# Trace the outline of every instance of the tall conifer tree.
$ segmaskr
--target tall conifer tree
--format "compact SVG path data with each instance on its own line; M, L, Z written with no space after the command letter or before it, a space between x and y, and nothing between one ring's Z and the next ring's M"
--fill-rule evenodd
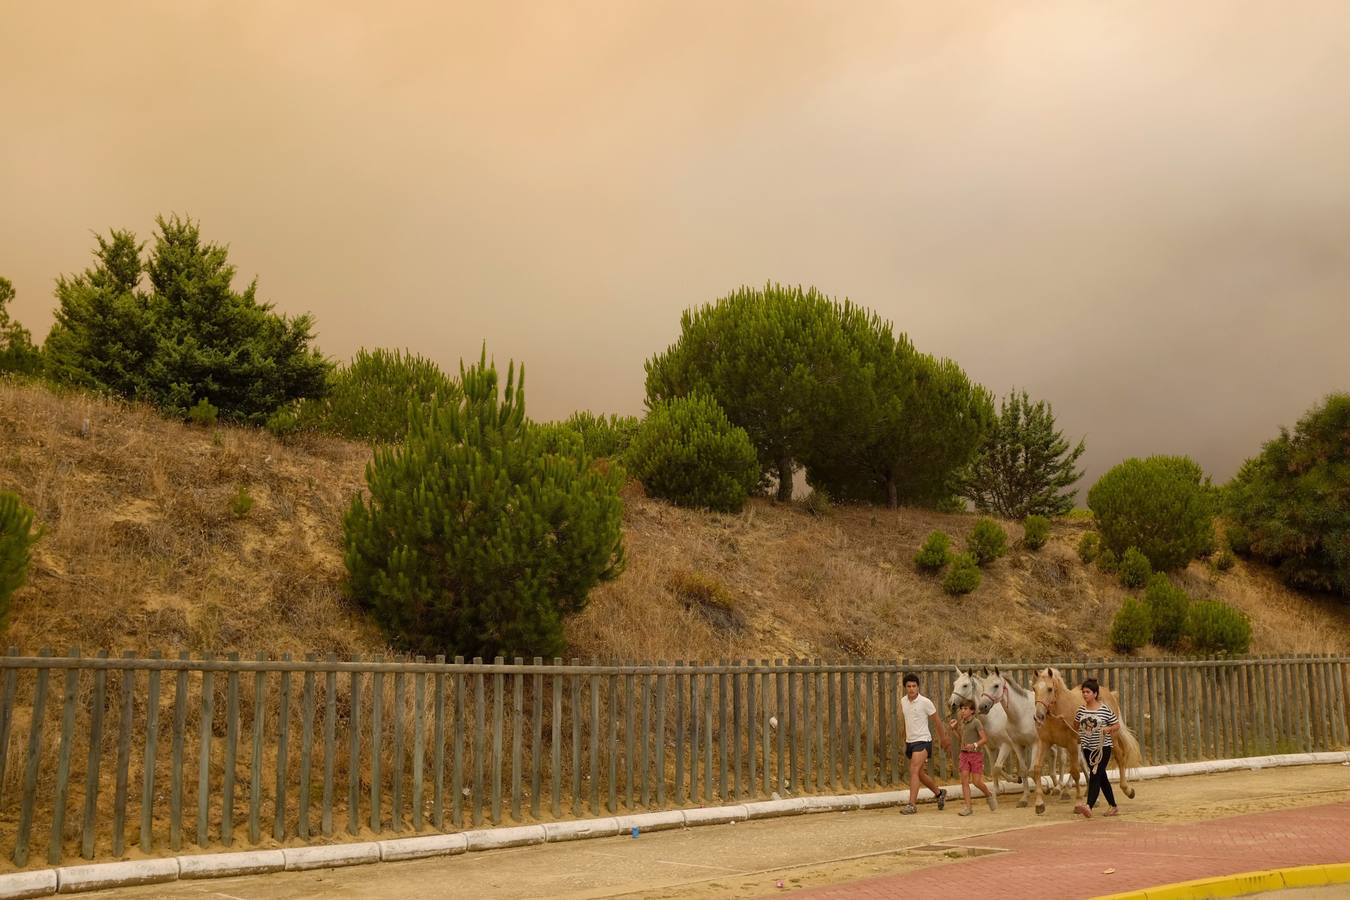
M964 478L963 492L980 512L992 512L1004 518L1022 519L1029 515L1052 517L1066 515L1072 510L1076 491L1070 488L1083 474L1075 465L1085 450L1085 441L1070 445L1056 425L1052 407L1045 401L1031 402L1026 391L1012 391L1002 402L990 434Z

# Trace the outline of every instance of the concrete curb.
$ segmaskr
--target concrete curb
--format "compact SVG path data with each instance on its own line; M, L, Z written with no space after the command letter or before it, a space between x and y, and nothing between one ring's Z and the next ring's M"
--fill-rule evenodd
M1199 879L1103 896L1097 900L1192 900L1205 897L1237 897L1259 892L1326 886L1350 883L1350 862L1258 871Z
M13 900L169 881L338 867L451 855L484 850L620 835L633 831L644 832L809 813L880 808L896 805L907 799L907 792L889 791L855 795L813 796L718 807L702 807L553 823L427 835L374 842L326 845L78 865L0 875L0 900ZM1350 751L1303 753L1144 767L1129 772L1137 780L1280 767L1325 764L1350 764ZM1276 888L1350 883L1350 863L1273 871L1282 879ZM1118 896L1132 900L1170 900L1185 893L1162 894L1157 888ZM1001 793L1021 793L1021 787L1010 783ZM919 800L932 800L933 794L925 788L919 791ZM1336 877L1334 881L1307 880ZM1271 873L1247 873L1266 877Z

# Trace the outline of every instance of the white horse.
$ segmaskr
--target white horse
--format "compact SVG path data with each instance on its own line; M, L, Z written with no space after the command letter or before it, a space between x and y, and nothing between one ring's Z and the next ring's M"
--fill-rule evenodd
M1019 806L1027 805L1027 791L1035 773L1039 772L1043 764L1047 764L1051 788L1056 795L1067 798L1067 786L1073 780L1070 774L1069 755L1064 748L1052 745L1048 748L1050 754L1047 760L1040 759L1040 752L1043 746L1036 719L1036 698L1034 692L1017 685L996 667L992 674L986 674L981 681L981 693L976 710L983 717L991 717L1001 709L1011 738L1024 747L1027 766L1022 769L1024 794ZM1037 794L1043 787L1037 783Z
M1024 807L1028 805L1031 788L1034 752L1039 742L1033 717L1029 731L1023 722L1014 722L1008 714L1008 707L996 700L990 700L989 683L977 674L962 672L957 666L955 683L948 704L954 708L965 698L975 703L992 751L995 755L991 777L995 793L1000 792L1006 764L1010 756L1016 759L1023 789L1018 805Z

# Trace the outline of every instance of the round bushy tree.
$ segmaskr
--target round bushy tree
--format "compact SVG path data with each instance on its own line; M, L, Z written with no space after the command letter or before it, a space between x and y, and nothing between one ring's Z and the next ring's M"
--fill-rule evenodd
M1120 583L1127 588L1143 588L1152 574L1152 570L1148 558L1134 546L1127 549L1120 562L1119 571Z
M962 553L953 557L951 566L942 582L943 589L950 595L963 595L974 591L981 583L982 575L979 565L974 556L969 553Z
M1226 512L1232 520L1227 530L1229 542L1238 553L1248 554L1276 566L1282 578L1292 586L1336 592L1350 599L1350 392L1332 395L1304 416L1291 434L1287 431L1265 445L1260 455L1247 461L1225 491Z
M924 544L916 555L914 560L917 568L925 572L936 573L945 567L950 558L949 548L950 540L946 534L940 531L933 531L928 536Z
M1186 632L1194 648L1203 653L1213 653L1231 656L1245 654L1250 649L1251 635L1250 619L1242 612L1222 602L1205 600L1192 603L1186 615Z
M728 512L737 512L760 481L760 469L755 449L744 430L731 424L726 415L714 399L706 394L693 394L654 404L628 447L625 459L633 475L639 479L648 494L684 506Z
M1113 648L1122 652L1131 652L1149 643L1152 638L1152 626L1149 609L1144 602L1134 597L1129 597L1125 601L1113 620L1110 637Z
M437 396L451 404L458 398L459 386L434 362L409 352L378 348L374 350L360 350L348 364L339 368L329 377L327 391L321 399L302 401L299 406L298 425L369 443L394 443L402 440L408 431L412 406L424 403Z
M1099 479L1089 492L1088 501L1098 525L1103 545L1119 557L1131 546L1138 548L1156 571L1167 571L1181 568L1205 551L1213 542L1213 493L1208 480L1198 465L1187 457L1154 456L1146 459L1132 458L1114 467Z
M564 649L563 619L583 608L591 587L618 574L623 565L620 489L624 477L621 468L596 466L587 458L546 452L525 418L524 395L511 367L502 392L497 372L484 355L477 366L461 370L462 395L452 400L438 396L426 405L414 407L405 442L378 448L366 471L370 498L355 498L344 520L345 556L353 596L380 623L395 644L411 651L479 656L554 656Z
M1005 554L1007 549L1007 534L997 522L988 518L980 518L976 522L967 541L967 550L981 567L987 565Z
M12 594L25 583L30 559L30 550L39 537L39 532L33 528L34 514L14 493L0 492L0 626L5 622Z
M1039 515L1029 515L1025 519L1023 524L1024 528L1023 541L1024 546L1033 551L1041 549L1049 540L1051 528L1051 522L1047 517Z
M1083 564L1090 564L1096 559L1101 550L1100 537L1096 532L1085 532L1077 544L1077 552Z

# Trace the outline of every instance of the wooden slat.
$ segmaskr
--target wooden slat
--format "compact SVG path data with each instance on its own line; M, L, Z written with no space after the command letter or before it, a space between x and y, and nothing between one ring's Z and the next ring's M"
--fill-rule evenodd
M234 808L237 772L237 756L240 727L239 714L239 672L232 671L227 674L226 707L226 733L223 754L222 806L221 837L222 843L229 848L233 843ZM233 652L229 654L230 661L238 661L239 653Z
M742 796L742 749L743 739L742 690L743 674L739 671L740 663L735 661L736 670L731 673L732 685L732 767L733 771L732 796L738 801Z
M618 675L611 673L606 678L606 711L605 716L607 727L606 752L608 763L608 788L607 809L612 813L617 812L618 754L619 756L618 727L619 718L617 705Z
M830 789L835 789L839 785L838 776L836 754L838 743L839 726L837 700L837 673L830 672L825 674L827 699L828 731L825 752L827 775L827 783Z
M393 685L393 698L390 711L393 729L393 739L391 769L391 815L392 829L396 832L402 831L404 824L404 795L403 791L405 767L405 737L406 705L405 672L399 671L394 674Z
M562 784L561 753L563 706L563 676L559 674L551 675L553 701L551 726L550 771L552 780L551 803L551 811L554 818L561 818L562 812L561 792ZM574 703L572 710L574 726L579 714ZM555 667L560 666L563 661L555 656L552 663Z
M440 672L435 675L433 691L434 714L433 721L433 742L434 746L433 759L434 774L433 785L433 809L432 824L435 829L444 830L445 713L445 673ZM436 665L444 665L446 657L439 654L435 659Z
M261 829L260 825L263 769L263 740L266 700L265 672L257 671L254 676L252 746L250 776L249 842L256 845L261 839ZM259 661L267 660L266 654L259 654Z
M289 752L289 732L290 670L281 670L279 680L278 739L275 767L275 802L273 836L276 840L283 840L286 835L287 796ZM288 663L291 659L291 653L282 653L282 660Z
M773 785L775 792L782 790L787 777L785 750L786 746L786 731L790 719L786 710L786 693L785 674L782 670L784 659L774 659L774 675L775 705L777 724L775 739L775 753L776 757L775 774Z
M199 713L199 739L197 791L198 799L196 842L199 847L206 847L209 841L210 764L214 710L214 671L203 671Z
M813 776L813 784L816 791L822 791L828 784L822 780L826 772L825 767L825 719L822 707L822 693L824 689L826 676L818 670L813 676L813 712L815 736L815 764ZM819 668L822 664L822 660L816 658L815 665Z
M426 672L416 672L414 676L414 719L412 753L412 782L411 786L412 826L415 831L421 831L423 826L424 810L424 800L423 795L424 783L425 724Z
M706 673L702 679L702 691L701 700L703 712L703 730L704 734L703 747L702 781L705 804L710 805L714 797L714 780L715 774L713 762L714 732L714 696L713 677L711 673Z
M649 749L651 734L650 686L648 674L641 674L639 678L639 694L641 710L639 765L640 771L640 801L643 808L650 806L649 771Z
M544 716L543 683L543 674L537 671L533 676L530 702L532 727L530 800L531 814L535 819L540 818L541 773L543 752L542 747L542 728ZM536 656L533 661L536 666L541 666L543 662L542 658Z
M728 696L727 675L723 672L717 674L718 731L718 773L717 796L724 801L728 798L729 765L727 728L728 724ZM722 660L721 665L726 666L728 661Z
M655 751L656 773L655 782L657 807L665 808L665 759L666 737L666 700L668 676L664 673L656 675L656 704ZM658 665L664 667L665 661L659 661Z
M503 753L504 677L499 669L493 673L493 702L491 790L491 820L493 825L501 825ZM494 664L499 667L505 662L502 657L495 657Z
M771 751L773 731L769 721L772 717L771 682L770 660L761 659L760 682L761 708L760 718L761 726L761 790L764 796L769 796L775 789L771 787L772 777L772 756Z
M452 797L452 825L457 828L462 827L463 823L464 737L464 724L466 717L465 676L457 672L453 676L454 704L453 708ZM463 656L455 656L455 665L462 665Z
M102 731L106 699L106 670L100 669L94 672L94 680L85 782L85 799L82 832L81 857L92 860L94 854L96 831L96 818L101 758ZM98 657L107 658L107 650L99 650Z
M634 675L628 674L623 676L624 736L625 747L624 758L625 790L625 807L631 811L634 805L635 745L634 724L635 720L634 709Z
M518 823L521 819L521 808L523 752L523 675L518 672L512 675L512 693L511 784L511 818ZM523 659L517 656L514 663L518 666L523 664Z
M599 789L600 785L599 743L600 739L600 675L590 675L588 679L590 690L590 721L588 769L590 777L590 806L593 814L598 815L600 811Z
M188 681L188 672L180 669L176 674L172 741L171 746L170 821L170 849L177 851L181 848L183 777L183 762L186 724ZM188 652L180 652L179 660L188 660Z
M361 764L360 759L361 739L362 675L361 671L351 671L349 681L349 706L347 772L348 804L347 823L347 832L353 836L359 833L360 813L359 809Z
M383 673L377 670L372 673L370 791L369 828L378 835L382 830L382 786L383 726ZM375 661L381 661L378 656Z
M30 727L23 786L20 817L13 858L16 865L22 867L27 864L42 745L41 738L45 716L46 697L50 670L41 667L36 674L36 686L31 710ZM44 648L38 655L50 656L50 650ZM130 691L124 687L124 692L129 699Z
M747 784L746 789L748 795L755 795L759 783L758 776L758 725L760 718L758 710L756 690L759 678L752 660L745 660L747 671L745 676L746 686L746 714L747 732L746 749L748 760Z
M316 688L316 674L312 671L306 671L303 676L301 709L302 721L300 764L297 799L298 803L297 836L302 839L308 839L310 832L309 806L312 783L312 770L314 727L316 708L315 692ZM306 656L307 660L312 661L317 657L311 653Z
M4 777L8 762L8 749L13 720L14 701L17 683L18 669L8 668L4 671L3 690L0 694L0 792L3 792ZM10 646L6 654L16 658L20 652L18 647Z
M321 832L324 837L330 837L333 833L333 814L335 771L337 750L336 743L336 705L337 673L333 671L325 672L324 697L325 701L324 720L323 787L321 821ZM330 663L336 661L336 655L330 653L327 658Z
M572 813L574 817L580 817L583 808L582 778L583 773L582 730L585 715L582 702L582 676L574 672L568 675L570 690L572 726ZM580 662L573 657L571 663L574 667Z
M76 701L80 670L76 668L66 669L62 713L62 722L52 814L52 824L47 857L48 865L56 865L61 861L64 833L64 823L67 805L69 779L76 710ZM72 649L68 656L80 657L79 649Z
M486 732L486 691L485 676L481 671L474 674L474 702L475 726L473 734L473 755L474 759L473 786L471 797L471 816L474 827L481 826L483 817ZM481 658L474 657L474 665L481 664Z
M686 736L690 730L685 718L686 688L690 676L684 672L675 673L676 726L674 751L675 755L675 792L674 797L676 805L682 805L688 795L685 792L684 751ZM684 666L683 661L677 661L675 666Z
M785 729L788 745L789 786L792 794L800 794L803 790L800 777L799 756L800 744L798 706L800 699L798 688L798 673L788 672L787 677L788 696L784 719L780 721L780 727ZM797 665L799 660L788 660L791 665Z

